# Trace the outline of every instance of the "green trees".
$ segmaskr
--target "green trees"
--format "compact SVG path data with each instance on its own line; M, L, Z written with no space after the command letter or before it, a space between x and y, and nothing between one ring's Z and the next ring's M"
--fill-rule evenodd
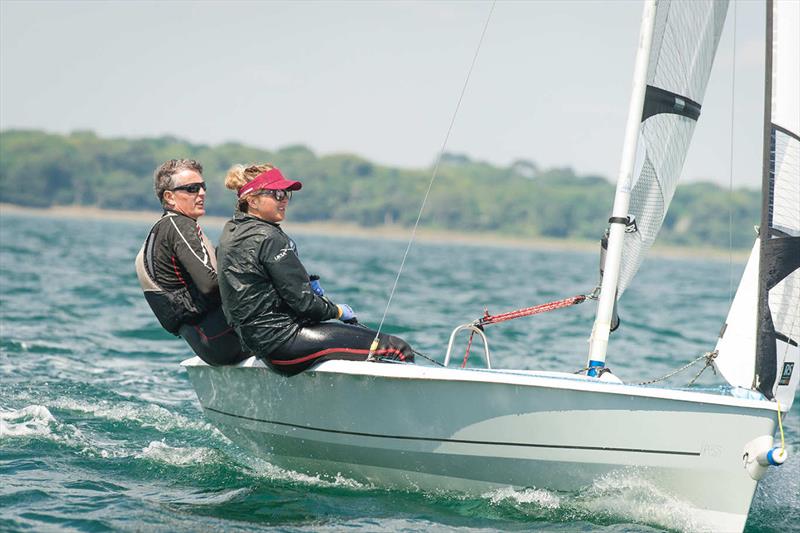
M217 146L198 145L172 137L141 139L104 139L84 130L61 136L40 131L11 130L0 132L0 202L39 207L58 205L90 205L108 209L155 210L161 208L153 194L152 171L169 158L192 158L201 161L208 186L207 212L213 215L230 216L236 197L223 187L224 176L232 164L270 162L280 167L288 177L301 179L305 186L292 202L292 221L339 221L372 227L387 224L409 226L414 222L433 169L403 169L380 166L354 154L317 155L304 146L289 146L273 152L231 142ZM578 176L569 168L543 170L529 160L519 160L506 167L499 167L458 154L444 154L420 224L430 228L463 231L497 232L503 235L598 240L604 229L614 195L613 185L600 176ZM679 187L662 230L660 242L684 245L728 246L730 223L734 247L748 247L752 242L752 227L758 223L759 192L740 189L731 193L712 184L696 183Z

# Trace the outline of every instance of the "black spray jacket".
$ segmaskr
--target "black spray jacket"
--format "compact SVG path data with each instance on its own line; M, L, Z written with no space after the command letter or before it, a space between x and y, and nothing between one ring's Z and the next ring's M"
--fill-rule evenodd
M217 309L220 305L215 259L213 247L194 219L176 212L166 211L162 217L152 228L136 258L135 264L138 278L148 303L164 329L176 335L183 324L197 324L211 311Z
M296 333L301 326L316 323L338 317L338 308L334 303L313 293L309 283L309 276L298 257L295 243L277 225L238 211L234 218L225 224L221 237L218 251L219 269L219 285L223 308L228 323L233 326L248 349L261 356L267 356Z

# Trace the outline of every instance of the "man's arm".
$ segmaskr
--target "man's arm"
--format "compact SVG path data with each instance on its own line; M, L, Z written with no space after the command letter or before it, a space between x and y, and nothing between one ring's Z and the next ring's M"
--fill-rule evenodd
M169 221L175 233L173 241L174 256L182 268L187 272L198 289L203 295L214 300L219 300L217 274L212 261L213 250L208 250L204 244L198 233L198 227L194 221L185 217L171 217Z

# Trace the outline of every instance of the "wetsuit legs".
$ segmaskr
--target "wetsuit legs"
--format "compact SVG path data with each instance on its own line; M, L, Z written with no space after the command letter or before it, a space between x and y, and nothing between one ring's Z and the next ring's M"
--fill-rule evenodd
M238 337L233 329L227 325L221 306L215 310L210 312L200 323L194 325L184 324L179 331L180 336L185 339L194 352L198 356L205 362L212 365L221 365L234 364L248 357L248 354L243 351Z
M376 331L363 327L335 322L326 322L303 327L297 333L268 356L267 363L278 372L290 376L301 372L317 362L330 359L365 360L369 354L369 348L376 335ZM403 340L395 336L380 334L378 347L374 354L376 358L410 362L414 362L414 355L410 346Z

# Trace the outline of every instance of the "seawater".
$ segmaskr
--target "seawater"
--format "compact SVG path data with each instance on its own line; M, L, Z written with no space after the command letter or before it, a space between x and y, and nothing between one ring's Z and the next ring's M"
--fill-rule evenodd
M686 527L685 507L632 477L610 477L576 493L558 493L536 488L494 490L476 499L446 493L384 490L345 478L323 479L281 469L245 453L206 421L180 362L189 355L185 344L160 329L141 295L132 261L150 225L144 222L65 219L4 214L0 218L0 531L327 531L459 531L488 530L607 531L674 531ZM422 242L414 244L383 328L441 362L451 328L480 316L486 308L494 314L590 291L597 280L597 254ZM744 265L724 260L650 258L621 301L622 328L613 336L609 364L625 382L640 382L664 375L712 348ZM331 298L354 306L363 322L374 327L380 319L405 248L402 241L294 234L307 269L319 275ZM495 367L572 371L583 366L595 306L587 304L487 327ZM771 472L759 486L747 525L748 532L783 532L797 530L800 523L800 424L796 408L784 421L789 463ZM722 380L708 369L697 381L699 387L720 387ZM700 368L696 367L666 380L668 385L684 386ZM483 365L479 349L474 349L469 364ZM209 226L206 232L216 241L221 227Z

